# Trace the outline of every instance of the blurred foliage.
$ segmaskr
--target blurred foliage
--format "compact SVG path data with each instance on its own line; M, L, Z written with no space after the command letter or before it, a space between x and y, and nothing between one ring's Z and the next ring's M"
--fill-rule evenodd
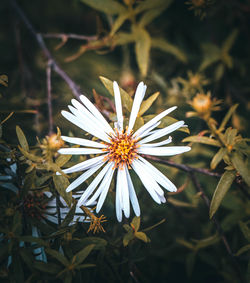
M76 207L76 200L91 180L84 183L75 194L65 192L66 187L78 174L66 175L60 170L81 161L86 157L59 155L57 151L63 144L60 132L70 135L84 136L78 128L65 121L60 114L73 96L69 86L52 70L52 96L53 132L49 132L49 116L46 71L48 60L21 19L17 15L8 0L3 0L0 7L1 16L0 35L1 44L0 97L0 277L0 282L102 282L186 282L250 282L250 203L249 126L248 122L250 105L249 98L250 55L249 16L250 4L248 0L223 0L219 1L201 0L179 1L175 0L132 0L16 1L38 33L39 32L58 64L80 87L96 105L112 124L115 118L111 81L117 80L121 88L124 111L130 112L135 88L141 79L149 88L136 121L137 128L161 111L173 105L179 106L172 117L164 118L159 127L164 127L184 118L189 128L183 127L172 136L176 142L184 141L192 145L192 150L185 155L172 157L170 161L197 169L204 170L205 174L195 175L203 191L198 191L188 173L155 161L151 162L178 186L177 193L167 193L167 205L157 206L145 192L135 175L131 173L141 207L141 218L135 217L118 224L113 211L114 192L112 183L111 193L105 204L102 215L97 215L94 207ZM211 202L208 209L204 201L204 194ZM229 247L225 248L225 238Z

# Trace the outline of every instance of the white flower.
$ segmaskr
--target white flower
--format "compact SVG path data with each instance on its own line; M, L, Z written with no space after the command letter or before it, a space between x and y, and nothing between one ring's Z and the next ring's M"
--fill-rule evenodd
M135 132L132 131L142 102L146 91L146 86L142 81L138 86L135 95L128 126L124 130L124 125L120 92L117 82L113 83L117 119L114 130L112 128L93 104L83 95L80 96L81 103L72 98L72 106L68 106L72 113L66 111L62 111L63 116L81 129L102 140L98 142L85 139L62 136L63 140L70 143L79 145L85 147L77 148L62 148L58 152L62 154L79 155L97 154L98 156L87 160L62 171L67 174L75 172L84 171L85 172L72 182L65 191L70 192L77 187L102 167L102 169L84 192L78 201L77 205L80 206L84 203L88 206L97 200L96 212L99 212L103 204L109 189L111 181L116 170L117 170L116 185L116 213L118 221L122 221L122 210L127 218L130 216L130 201L136 216L140 216L140 208L133 184L130 176L129 169L133 169L136 173L151 196L158 203L166 203L164 192L160 186L170 191L176 191L175 185L164 175L156 168L144 158L140 154L160 156L171 156L189 151L191 147L183 146L164 146L172 142L171 136L160 142L150 143L171 133L184 125L184 121L179 121L171 125L161 129L156 129L161 122L161 119L177 108L175 107L169 108L161 113L145 124Z

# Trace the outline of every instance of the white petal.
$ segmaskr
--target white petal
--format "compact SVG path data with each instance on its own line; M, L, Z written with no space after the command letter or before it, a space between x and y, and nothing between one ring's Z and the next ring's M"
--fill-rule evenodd
M101 181L104 176L109 169L112 168L113 164L112 163L108 163L95 178L87 188L84 192L80 199L78 201L77 206L81 206L93 192Z
M156 147L168 144L172 142L172 137L169 137L169 138L163 141L156 143L143 144L139 147L141 148L152 147ZM140 144L139 142L138 144Z
M130 116L128 128L128 132L130 132L133 128L136 118L140 108L141 103L144 97L146 90L146 86L144 86L143 82L140 82L140 83L137 87L132 108Z
M114 81L113 84L114 93L115 103L117 117L117 121L118 131L122 131L123 129L123 119L122 108L121 97L119 87L116 81Z
M81 95L80 98L83 103L96 118L104 125L108 132L109 133L114 133L113 129L111 127L103 116L90 100L85 96L83 95Z
M82 171L87 169L91 168L96 165L101 163L105 164L104 159L105 156L99 156L94 158L88 159L86 160L73 166L69 168L61 170L66 174L76 172Z
M139 138L144 131L145 131L160 120L168 114L173 111L178 107L175 106L173 107L172 107L166 110L159 114L155 117L145 124L135 132L133 136Z
M155 186L158 184L155 182L154 183L150 176L146 173L145 172L139 162L136 161L138 160L134 160L132 164L132 167L141 180L141 181L151 196L154 200L156 202L159 204L161 203L161 201L158 194L155 190Z
M70 105L68 106L70 110L78 119L85 127L87 132L88 132L97 137L99 137L104 140L108 142L109 140L107 133L106 134L105 129L102 124L100 124L91 114L91 116L86 114Z
M154 124L146 130L140 135L140 140L143 136L144 137L151 134L150 132L155 128L159 126L161 122L160 120L159 122L158 122Z
M70 143L79 145L92 147L99 148L106 148L107 146L105 144L101 143L86 139L80 138L69 137L65 136L61 136L62 140L63 140Z
M130 176L129 171L126 165L125 169L127 177L128 183L129 195L132 206L136 216L140 216L140 209L138 201L133 184Z
M118 169L117 177L117 179L119 174L120 176L120 184L122 187L121 193L122 203L124 205L122 205L124 212L125 217L129 218L130 212L129 194L128 188L128 184L126 172L124 168L122 169Z
M122 220L122 205L121 192L120 177L119 179L117 175L116 184L116 202L115 200L116 212L117 219L120 223Z
M113 162L113 164L106 173L106 174L101 183L99 187L92 197L86 203L87 207L90 203L91 204L96 201L100 194L100 197L97 203L96 212L98 213L100 210L103 204L109 189L112 178L115 170L114 171L113 166L115 165Z
M93 128L94 129L90 129L87 122L83 120L83 121L74 115L66 111L63 111L61 112L64 117L72 123L74 124L83 130L87 132L88 132L94 136L95 136L107 142L111 142L110 141L105 133L104 131L101 135L100 132Z
M142 140L140 140L140 144L148 143L149 142L155 140L172 132L181 127L184 123L184 121L179 121L175 123L162 129L158 130L154 133Z
M57 151L61 154L77 155L81 155L96 154L104 153L101 149L85 148L62 148Z
M138 149L138 153L147 154L147 155L162 156L172 156L174 155L183 153L188 151L192 149L191 148L187 146L170 146L168 147L156 147L140 148Z
M101 163L89 169L76 179L67 187L66 192L70 192L71 191L77 187L81 184L97 171L97 170L103 166L103 163Z
M161 172L154 166L149 162L147 160L140 156L139 159L140 160L144 163L147 167L149 171L151 176L162 186L166 189L172 192L178 191L175 185Z

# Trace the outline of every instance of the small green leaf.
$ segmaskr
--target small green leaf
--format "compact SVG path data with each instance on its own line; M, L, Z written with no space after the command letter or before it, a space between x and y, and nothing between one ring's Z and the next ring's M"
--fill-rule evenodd
M140 227L140 217L135 216L132 221L131 224L132 226L133 224L133 228L136 230L134 231L138 231Z
M38 261L36 261L32 264L34 265L32 266L40 271L47 273L54 274L58 274L60 271L60 267L58 265L51 262L50 263L46 263Z
M83 249L74 256L75 258L75 264L78 265L82 263L93 249L95 246L96 245L92 244L90 245L89 245Z
M126 91L119 87L121 95L122 105L123 106L130 112L131 112L133 101L129 94ZM108 90L111 95L114 96L113 86L113 82L110 80L104 77L101 76L99 77L102 82L107 90Z
M86 246L87 245L94 244L94 250L99 249L101 249L107 245L107 241L104 239L97 237L88 237L81 239L79 242L84 245Z
M65 266L71 265L70 264L70 263L65 256L61 253L55 250L48 248L45 249L45 250L47 254L48 254L57 260Z
M142 117L137 117L133 128L133 131L135 131L144 125L144 121Z
M227 113L224 118L218 130L218 131L222 131L225 127L227 123L236 110L239 104L236 104L232 106Z
M204 57L199 69L201 71L205 70L208 67L216 62L220 60L221 52L219 48L216 45L209 43L205 44L202 45L202 46Z
M40 238L31 236L23 236L19 237L20 240L24 242L33 243L35 243L39 245L40 246L49 246L49 244Z
M120 14L114 22L112 26L112 29L110 33L110 36L113 36L116 32L127 19L131 16L131 12L129 10L128 12Z
M223 147L219 149L219 150L214 156L210 164L210 168L213 169L215 169L220 162L227 153L227 149Z
M209 246L213 245L219 241L220 240L220 236L219 238L218 234L214 234L216 235L213 235L207 238L199 240L193 240L196 244L196 248L198 249L205 248Z
M21 146L25 151L29 151L29 146L26 138L23 132L19 126L16 126L16 131L19 142Z
M221 146L219 142L217 140L210 138L202 136L196 135L198 136L190 136L183 139L182 142L188 142L199 143L215 146L219 147Z
M63 220L63 222L62 222L60 227L65 228L63 227L67 227L73 220L75 215L76 205L76 201L73 206L70 209L66 216Z
M188 62L187 61L187 58L183 51L182 52L179 48L165 40L166 39L160 38L152 38L152 48L155 48L160 49L160 50L173 55L178 59L184 63Z
M22 148L23 147L18 146L19 149L24 156L28 159L34 162L39 162L37 163L43 162L43 159L42 158L28 152Z
M83 3L101 12L103 12L106 14L111 15L120 14L126 12L126 10L124 6L117 1L109 0L100 0L102 1L96 0L81 0Z
M151 45L151 39L149 34L145 29L137 27L134 27L133 30L133 34L134 32L136 42L135 45L135 50L137 63L141 72L142 76L146 76L147 74L149 62L149 58Z
M250 250L250 244L246 245L239 249L237 253L236 252L236 256L238 256L247 251Z
M227 38L224 42L222 46L222 52L224 53L228 53L232 47L235 41L238 34L238 30L236 29L235 28L232 32Z
M126 224L124 224L123 227L127 232L132 231L133 231L132 227L130 225Z
M233 165L235 168L240 174L248 186L250 186L249 162L247 158L245 162L239 153L238 155L238 153L237 152L232 155L232 161Z
M59 155L56 159L55 163L60 167L64 166L67 162L71 159L72 155L61 155L63 154Z
M229 189L235 178L235 171L226 171L222 176L218 183L218 184L212 198L212 202L211 200L209 215L211 219L219 207L222 200Z
M239 225L241 230L245 238L250 242L250 230L247 224L241 221L240 220Z
M143 101L141 105L140 110L138 114L138 116L142 116L151 106L155 100L156 100L160 93L158 92L155 93L148 98L146 99L148 100Z
M53 175L53 181L55 185L55 187L57 191L60 195L65 201L69 207L71 206L72 198L72 194L71 192L69 193L66 192L66 189L69 185L70 184L68 179L65 177L61 175Z
M127 232L123 238L123 244L125 248L133 238L134 240L134 235L133 230L130 230L128 233Z

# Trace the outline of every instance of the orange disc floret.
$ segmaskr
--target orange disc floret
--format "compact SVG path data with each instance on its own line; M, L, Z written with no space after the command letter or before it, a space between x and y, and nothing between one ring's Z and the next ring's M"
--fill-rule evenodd
M115 130L115 135L110 136L110 142L105 150L105 151L109 151L106 157L109 161L110 162L115 162L115 168L119 167L121 169L125 165L127 165L129 169L132 162L136 157L137 159L137 150L139 146L137 143L138 140L133 138L132 136L133 132L127 133L127 131L118 132L118 130Z

